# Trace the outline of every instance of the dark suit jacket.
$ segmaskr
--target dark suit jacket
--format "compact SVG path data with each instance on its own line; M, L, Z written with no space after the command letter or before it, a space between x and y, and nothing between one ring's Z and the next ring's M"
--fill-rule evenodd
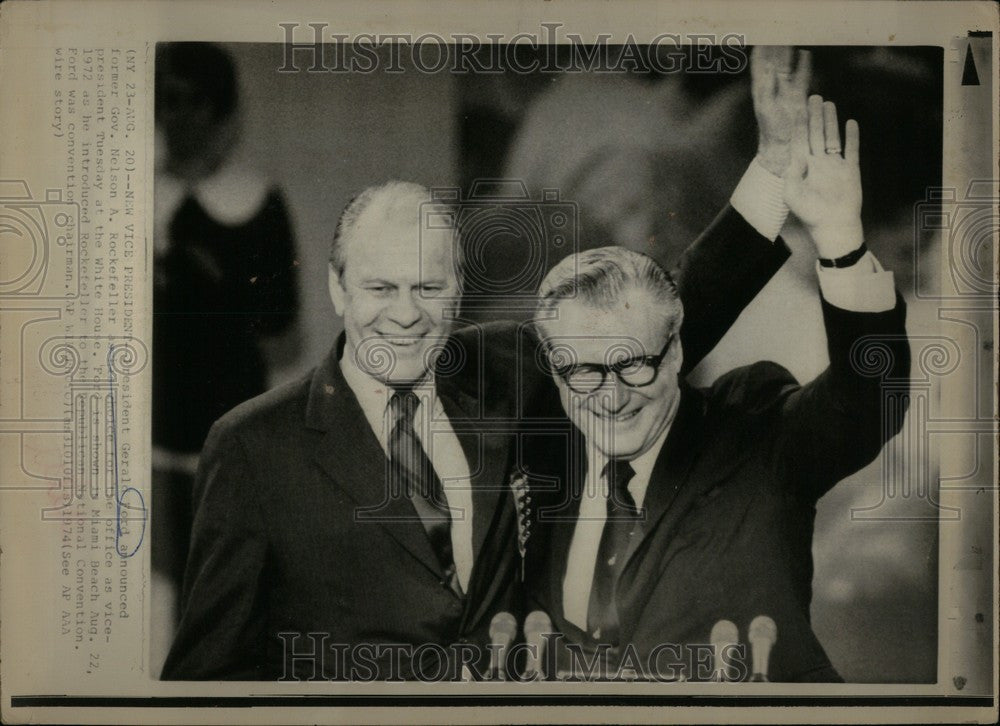
M696 644L709 644L712 626L722 618L734 622L745 645L749 623L759 614L769 615L777 624L777 640L770 659L770 680L840 680L810 627L812 567L811 549L816 501L834 484L868 464L902 425L906 396L898 397L892 407L884 405L884 381L895 381L897 395L909 376L909 350L905 335L905 307L900 297L894 310L882 313L854 313L822 303L830 358L830 368L806 386L800 386L786 369L768 362L735 369L704 391L683 386L680 408L653 469L644 504L645 516L638 536L632 540L616 591L621 627L619 643L608 659L612 676L631 646L648 675L670 677L672 667L690 680L699 679ZM563 638L553 650L561 670L572 663L565 643L572 643L590 662L598 645L563 616L562 587L587 463L580 432L573 428L559 451L558 437L550 436L528 461L538 526L528 545L528 586L533 605L547 611ZM885 371L866 371L861 347L871 335L889 359ZM750 648L745 647L745 657L732 659L749 668ZM660 661L651 665L650 656L659 652Z
M287 675L323 678L413 676L412 664L404 657L399 668L390 668L394 654L361 656L361 669L345 675L330 644L487 644L490 619L501 609L521 613L514 507L507 484L520 449L514 445L519 424L554 385L536 363L534 339L525 328L508 323L466 327L451 337L436 374L438 392L472 471L474 566L466 597L460 598L449 590L413 507L404 497L386 501L386 458L339 369L337 349L311 374L239 406L216 423L206 441L195 488L196 511L182 599L182 621L161 676L168 679L275 679ZM728 208L684 255L676 272L686 310L684 344L692 364L713 346L788 256L787 247L761 238L737 213ZM286 659L287 652L304 653L327 646L325 665L312 658ZM440 652L431 650L423 675L434 674ZM364 520L363 510L387 516L378 521Z

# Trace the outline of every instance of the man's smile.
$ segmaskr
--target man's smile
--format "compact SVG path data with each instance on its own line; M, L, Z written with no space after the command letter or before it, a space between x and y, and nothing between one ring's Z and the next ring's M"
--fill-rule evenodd
M395 348L410 348L419 344L424 338L426 334L408 334L404 335L394 334L388 334L376 331L379 338L390 345Z
M629 411L614 412L603 410L591 410L592 414L599 418L616 423L624 423L632 420L643 410L644 406L640 406Z

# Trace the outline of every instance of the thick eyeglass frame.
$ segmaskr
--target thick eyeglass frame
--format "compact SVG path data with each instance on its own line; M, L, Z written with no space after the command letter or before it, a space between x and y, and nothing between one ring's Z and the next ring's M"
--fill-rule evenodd
M581 394L590 394L600 389L607 382L609 373L613 373L622 384L631 388L642 388L650 385L655 382L660 371L660 367L674 341L678 338L678 333L673 333L667 340L660 352L656 355L638 356L632 357L609 365L590 363L555 366L550 363L550 369L561 378L572 391ZM640 383L634 383L622 377L622 370L640 364L652 371L650 380ZM582 371L601 374L600 380L594 385L580 386L579 382L575 386L571 381L572 375Z

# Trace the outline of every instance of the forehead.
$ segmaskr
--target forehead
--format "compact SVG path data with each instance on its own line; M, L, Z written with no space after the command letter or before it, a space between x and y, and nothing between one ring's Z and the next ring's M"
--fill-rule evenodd
M669 318L669 313L651 292L638 288L629 288L622 293L613 305L605 307L574 299L561 301L554 309L555 319L542 322L542 333L554 344L571 347L581 360L602 360L609 350L625 347L635 355L654 355L661 349L666 341Z
M342 243L346 275L376 276L385 279L403 278L413 280L430 276L438 277L454 275L454 236L450 231L422 229L417 204L415 201L411 210L408 205L397 205L391 208L375 204L364 210L345 236Z

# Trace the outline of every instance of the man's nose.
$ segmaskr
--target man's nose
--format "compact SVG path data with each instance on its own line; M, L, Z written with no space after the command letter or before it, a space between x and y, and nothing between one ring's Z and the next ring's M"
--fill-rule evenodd
M422 311L412 292L401 291L393 302L386 311L391 320L398 325L404 328L408 328L416 324L420 319L422 315Z
M605 411L615 414L619 412L625 408L629 402L631 394L631 388L625 384L613 373L609 373L601 390L601 403Z

